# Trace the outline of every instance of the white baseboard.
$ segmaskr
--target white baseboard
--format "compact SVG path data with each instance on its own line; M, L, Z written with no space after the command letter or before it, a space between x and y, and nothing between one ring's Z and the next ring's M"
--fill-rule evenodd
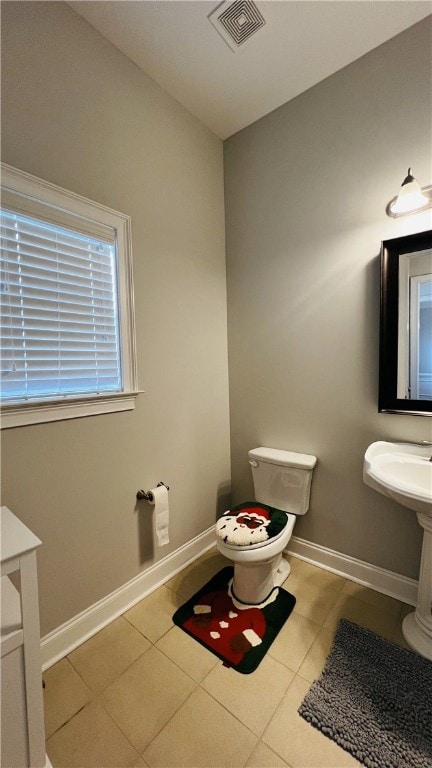
M418 588L418 581L409 578L316 544L307 541L294 536L290 541L286 551L296 557L358 583L411 605L416 605Z
M167 581L213 546L215 542L214 526L213 526L144 571L121 587L88 608L41 639L41 650L42 668L44 671L99 631L131 607Z
M44 637L41 642L42 670L47 669L117 618L127 610L174 576L215 544L214 526L211 527L107 596L91 606ZM418 582L403 576L296 537L292 537L287 552L294 556L411 605L416 605Z

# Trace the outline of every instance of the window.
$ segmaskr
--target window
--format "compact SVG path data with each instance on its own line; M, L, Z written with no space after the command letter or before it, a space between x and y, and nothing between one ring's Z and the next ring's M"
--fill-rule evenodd
M1 381L2 423L4 427L131 409L137 394L136 380L131 260L129 239L130 218L7 166L2 165L1 238Z
M410 312L409 333L410 367L410 383L409 394L412 399L432 400L432 273L410 277ZM432 254L429 250L429 260Z

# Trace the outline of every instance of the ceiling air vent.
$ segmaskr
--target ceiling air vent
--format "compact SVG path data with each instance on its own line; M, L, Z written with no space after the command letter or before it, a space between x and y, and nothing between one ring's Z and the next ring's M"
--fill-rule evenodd
M224 2L217 7L208 17L210 21L232 50L236 50L247 41L266 23L264 18L255 3L251 0L234 0L234 2Z

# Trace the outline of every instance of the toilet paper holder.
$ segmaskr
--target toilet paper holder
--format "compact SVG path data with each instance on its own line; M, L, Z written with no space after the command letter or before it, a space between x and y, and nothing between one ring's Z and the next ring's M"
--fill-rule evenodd
M154 497L152 491L150 491L138 490L136 494L136 499L139 500L145 500L149 502L153 502L154 501ZM160 481L161 482L158 482L156 487L158 487L165 486L169 492L169 486L167 486L164 482Z

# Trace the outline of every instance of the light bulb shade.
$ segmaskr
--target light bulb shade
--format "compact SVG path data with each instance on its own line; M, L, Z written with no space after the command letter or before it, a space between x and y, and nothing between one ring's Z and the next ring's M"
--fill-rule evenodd
M412 212L420 209L429 204L429 198L423 194L422 190L419 183L411 174L411 169L409 169L407 177L403 181L400 192L393 202L389 205L391 214L400 214Z

